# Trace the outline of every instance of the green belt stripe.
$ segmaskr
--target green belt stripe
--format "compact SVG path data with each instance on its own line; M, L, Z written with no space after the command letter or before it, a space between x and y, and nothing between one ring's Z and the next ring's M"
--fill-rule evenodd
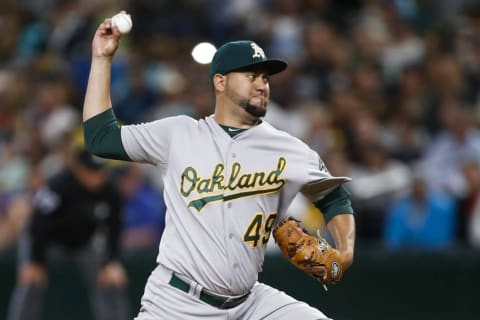
M189 284L185 282L176 276L174 275L172 275L169 284L176 288L188 293L190 288Z
M247 294L236 299L231 300L227 302L227 300L221 297L214 296L206 293L203 290L200 294L199 299L209 304L218 308L225 309L233 308L243 302L248 298L249 294ZM173 273L169 283L170 285L187 293L189 292L190 286L187 282L184 281L174 274Z

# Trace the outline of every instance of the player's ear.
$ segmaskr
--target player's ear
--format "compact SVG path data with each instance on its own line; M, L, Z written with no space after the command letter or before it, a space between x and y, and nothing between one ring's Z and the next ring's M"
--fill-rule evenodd
M213 78L213 84L216 92L217 91L223 92L225 88L225 82L226 78L225 75L219 74L215 74Z

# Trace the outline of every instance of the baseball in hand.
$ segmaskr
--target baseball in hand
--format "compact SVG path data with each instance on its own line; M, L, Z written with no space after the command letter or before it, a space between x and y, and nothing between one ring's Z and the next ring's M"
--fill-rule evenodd
M120 32L123 34L129 33L131 29L133 24L130 15L125 13L118 13L111 18L112 27L117 26Z

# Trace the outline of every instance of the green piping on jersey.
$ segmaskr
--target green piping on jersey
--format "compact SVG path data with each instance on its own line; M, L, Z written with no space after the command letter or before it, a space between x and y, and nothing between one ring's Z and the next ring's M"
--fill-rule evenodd
M234 127L230 126L228 126L220 124L220 126L229 136L233 138L234 137L240 133L247 130L248 129Z
M279 187L268 189L257 190L237 193L233 194L225 195L221 194L202 198L194 200L189 203L188 207L194 207L198 212L202 210L204 206L211 202L219 201L223 200L225 202L242 198L263 194L273 193L279 191L284 185L280 185Z
M112 109L111 108L91 118L83 123L83 128L85 144L86 148L92 153L98 156L106 158L121 160L131 161L124 148L121 139L121 131Z
M314 202L314 204L324 215L325 221L327 222L336 215L343 214L353 214L353 210L350 199L350 194L345 187L341 185L328 194L322 199Z
M199 211L205 206L209 203L212 202L219 201L223 200L223 195L221 194L217 195L215 195L206 197L191 201L188 206L188 207L192 207Z

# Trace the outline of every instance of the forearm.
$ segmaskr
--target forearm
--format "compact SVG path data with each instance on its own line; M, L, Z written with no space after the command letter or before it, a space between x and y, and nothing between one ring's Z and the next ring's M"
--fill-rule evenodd
M122 144L120 129L112 109L110 95L111 63L111 58L93 56L84 104L83 115L83 126L85 146L92 153L102 157L121 160L129 160L128 156L125 151Z
M327 227L335 243L336 249L339 250L342 255L343 265L346 270L353 262L354 253L355 237L355 222L353 214L341 214L335 216L328 222Z
M83 120L84 122L93 117L111 108L110 86L112 58L110 57L97 57L93 56L91 66L88 82L84 103L83 112Z

